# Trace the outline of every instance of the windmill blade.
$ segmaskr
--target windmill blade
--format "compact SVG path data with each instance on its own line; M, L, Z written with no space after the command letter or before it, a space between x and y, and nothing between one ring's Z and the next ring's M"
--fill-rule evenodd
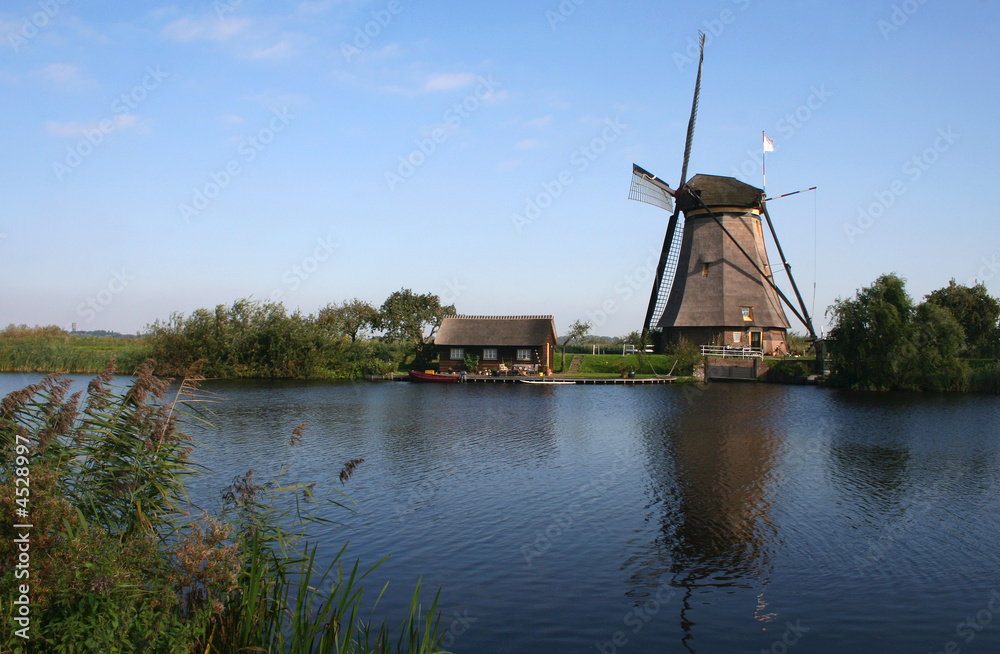
M658 321L665 309L673 283L678 263L682 232L676 230L680 212L679 208L676 208L671 216L662 246L642 332L643 337L647 334L654 321Z
M671 252L680 211L679 205L674 210L668 225L645 318L642 332L643 336L647 334L655 319L659 318L666 307L676 271L676 262L677 252ZM699 62L691 113L688 124L680 182L675 193L683 191L687 178L687 170L690 157L699 98L704 56L705 34L699 31L699 45L700 49ZM673 267L668 267L668 263L671 259L674 254ZM670 276L665 280L665 274Z
M633 175L628 199L650 204L668 211L673 211L673 201L674 191L664 182L651 173L633 163Z
M698 109L704 56L705 34L699 31L700 52L698 70L696 78L696 84L687 131L681 177L678 189L682 189L687 180L687 172L694 132L697 111Z

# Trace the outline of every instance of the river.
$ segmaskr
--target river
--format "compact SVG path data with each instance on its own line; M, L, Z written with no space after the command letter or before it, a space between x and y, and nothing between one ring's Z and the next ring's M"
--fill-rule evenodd
M210 382L204 387L216 395L212 428L194 427L196 460L212 470L190 486L192 500L210 508L233 477L253 468L256 481L272 478L285 466L284 481L317 482L316 493L344 491L356 505L356 513L324 504L321 514L342 524L314 532L324 561L350 540L347 556L368 565L390 556L371 576L370 599L389 581L377 614L401 615L421 577L426 601L440 587L447 646L454 652L636 653L655 652L1000 652L1000 397L975 395L859 394L809 387L742 383L664 386L425 385L402 383ZM0 393L8 392L39 376L0 374ZM344 462L364 458L345 485L337 479ZM305 421L302 445L290 446L291 431Z

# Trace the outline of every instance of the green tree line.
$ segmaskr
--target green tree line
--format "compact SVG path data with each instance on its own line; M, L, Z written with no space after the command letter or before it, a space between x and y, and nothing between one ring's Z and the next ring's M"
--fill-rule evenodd
M893 273L879 276L871 286L860 289L853 298L837 300L828 311L833 320L829 348L833 366L832 384L858 390L978 391L999 392L1000 365L996 362L1000 352L1000 301L990 295L982 283L969 287L954 282L925 296L924 301L917 305L907 292L904 279Z
M211 309L199 309L186 316L178 313L149 326L146 336L158 374L181 376L197 368L200 374L210 377L241 378L353 378L368 372L383 374L395 371L404 360L420 365L433 357L433 337L445 315L455 315L454 305L442 306L438 296L402 289L393 293L378 307L357 298L338 303L330 303L314 314L305 315L299 311L288 312L282 303L245 299Z

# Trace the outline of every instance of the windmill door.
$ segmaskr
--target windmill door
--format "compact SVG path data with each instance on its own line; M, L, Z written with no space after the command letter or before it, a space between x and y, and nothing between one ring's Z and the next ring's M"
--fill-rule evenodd
M762 347L762 331L750 331L750 347L753 349L760 350Z

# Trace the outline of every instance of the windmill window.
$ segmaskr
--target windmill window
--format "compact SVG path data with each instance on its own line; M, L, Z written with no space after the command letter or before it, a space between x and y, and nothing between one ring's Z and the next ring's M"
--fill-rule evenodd
M709 264L707 263L702 263L702 274L703 276L707 276L709 271Z
M733 342L736 343L740 343L741 341L742 332L733 332Z
M741 307L741 313L742 317L745 322L753 322L753 316L752 307Z
M464 348L451 348L450 353L450 358L453 360L462 360L464 357Z
M497 348L484 348L483 355L483 360L497 360Z

